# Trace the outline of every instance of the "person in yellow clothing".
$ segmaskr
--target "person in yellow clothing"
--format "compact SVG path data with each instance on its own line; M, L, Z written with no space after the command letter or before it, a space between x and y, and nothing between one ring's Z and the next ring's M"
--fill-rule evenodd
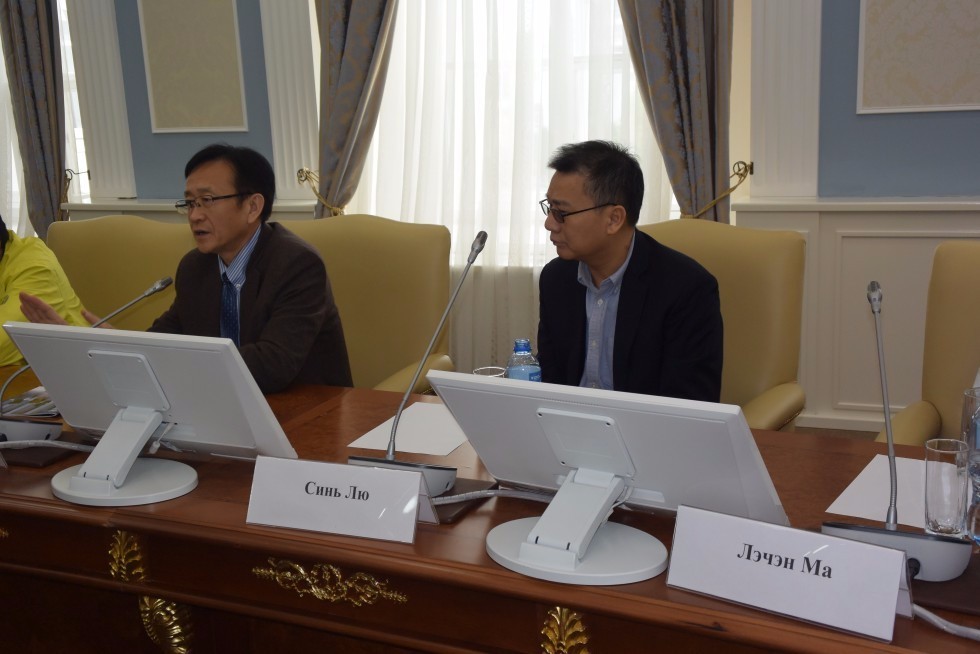
M83 308L55 255L40 238L32 237L19 238L13 231L7 230L0 216L0 324L12 321L28 322L21 308L19 293L26 292L43 299L49 304L71 325L90 326L83 316ZM4 330L0 329L0 367L24 362L21 354Z

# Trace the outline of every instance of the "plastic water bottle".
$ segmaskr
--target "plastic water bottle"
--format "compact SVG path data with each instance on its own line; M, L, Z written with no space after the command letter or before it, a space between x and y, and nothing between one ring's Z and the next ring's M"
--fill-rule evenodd
M516 339L513 352L508 361L506 372L507 378L541 382L541 371L540 364L531 352L530 343L530 339Z

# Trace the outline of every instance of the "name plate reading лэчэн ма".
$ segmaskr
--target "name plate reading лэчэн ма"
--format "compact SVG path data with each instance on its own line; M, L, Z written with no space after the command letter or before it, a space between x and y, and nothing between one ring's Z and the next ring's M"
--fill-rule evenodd
M678 509L667 581L668 585L886 641L892 640L896 613L911 617L911 597L909 592L904 551L704 510L683 506Z

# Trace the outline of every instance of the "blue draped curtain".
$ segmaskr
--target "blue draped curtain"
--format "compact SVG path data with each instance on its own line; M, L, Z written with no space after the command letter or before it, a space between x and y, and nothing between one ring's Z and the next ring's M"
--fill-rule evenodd
M55 0L0 0L0 36L12 99L12 104L20 151L23 160L28 215L36 233L44 239L49 225L61 217L60 200L65 179L64 150L64 115L60 47Z
M644 104L658 141L678 204L683 216L694 216L729 223L729 201L727 197L710 209L704 209L729 187L729 118L731 75L732 17L732 0L618 0L639 86L643 89Z
M342 213L356 189L377 121L393 38L397 0L317 0L317 16L321 47L321 70L319 192L329 206L317 206L317 217L322 216L325 209L334 215Z

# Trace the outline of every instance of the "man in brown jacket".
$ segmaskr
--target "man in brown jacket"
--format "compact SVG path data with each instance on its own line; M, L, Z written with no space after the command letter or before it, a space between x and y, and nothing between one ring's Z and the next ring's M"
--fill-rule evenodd
M180 213L186 214L198 248L182 258L175 276L176 301L151 326L148 331L232 338L261 390L266 393L282 390L293 382L351 386L350 368L339 313L334 302L326 269L317 251L277 223L267 223L274 202L275 178L271 165L260 153L247 148L215 143L194 154L185 168L185 197L175 205ZM61 322L50 315L47 305L26 294L21 298L26 317L35 322Z

